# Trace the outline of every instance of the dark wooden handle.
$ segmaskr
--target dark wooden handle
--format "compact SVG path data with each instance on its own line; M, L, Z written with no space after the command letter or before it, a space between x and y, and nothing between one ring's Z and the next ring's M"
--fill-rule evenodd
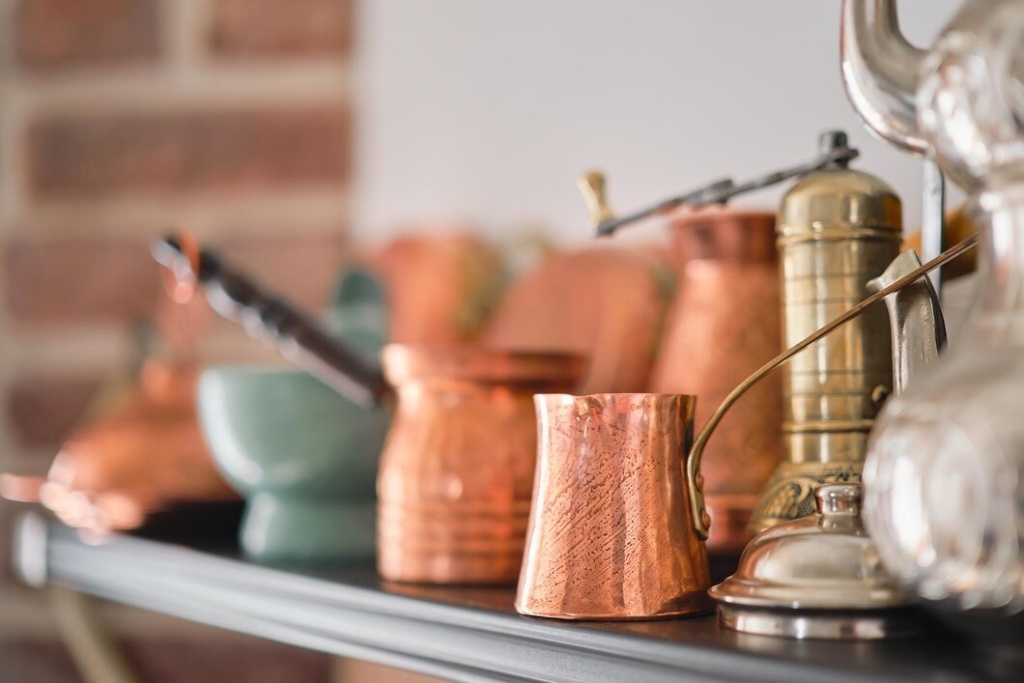
M265 291L250 278L224 265L218 257L207 251L200 251L198 272L194 274L202 285L212 308L225 318L241 324L253 338L259 339L276 348L284 358L309 372L353 402L368 408L384 404L392 392L380 371L339 340L323 330L316 321L286 301ZM159 263L177 272L184 268L192 268L178 240L170 235L153 244L152 254Z

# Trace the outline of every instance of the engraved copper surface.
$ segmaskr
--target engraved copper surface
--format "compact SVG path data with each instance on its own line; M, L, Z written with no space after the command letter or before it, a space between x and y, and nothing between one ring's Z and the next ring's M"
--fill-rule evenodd
M780 351L779 283L777 251L775 245L775 216L771 213L710 209L680 214L673 223L675 254L681 270L677 296L668 319L665 336L654 365L651 389L656 392L675 392L699 396L695 423L702 426L732 388ZM707 543L710 552L737 555L750 539L746 526L759 494L782 455L781 424L782 420L781 379L772 374L740 400L719 426L714 439L709 442L702 465L706 505L713 521Z
M440 583L514 583L522 562L537 448L537 430L532 394L573 390L586 367L582 357L573 354L509 352L480 349L452 349L388 345L382 353L385 373L399 395L392 425L382 453L378 483L378 572L386 580Z
M685 460L692 439L695 397L669 394L602 394L585 396L545 395L536 396L539 435L537 471L526 551L515 604L519 613L565 619L646 619L704 612L710 610L708 561L704 544L694 531L690 502L690 484L685 479Z

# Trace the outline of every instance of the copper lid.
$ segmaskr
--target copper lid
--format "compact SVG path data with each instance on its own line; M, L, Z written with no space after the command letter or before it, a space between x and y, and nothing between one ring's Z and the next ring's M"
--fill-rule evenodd
M439 377L472 381L510 383L570 383L580 380L586 367L586 359L580 354L556 351L516 351L466 346L434 346L387 344L381 353L385 376L392 385L397 386L408 380L429 377Z

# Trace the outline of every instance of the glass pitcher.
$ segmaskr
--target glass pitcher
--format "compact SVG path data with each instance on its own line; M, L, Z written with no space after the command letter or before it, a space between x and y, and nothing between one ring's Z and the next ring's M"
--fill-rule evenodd
M1024 77L1024 4L1016 0L974 0L965 4L924 59L916 89L917 123L943 171L969 192L983 236L979 283L971 313L949 351L927 376L915 381L904 394L890 401L876 423L865 467L865 520L889 569L925 599L958 611L978 609L1017 614L1024 612Z

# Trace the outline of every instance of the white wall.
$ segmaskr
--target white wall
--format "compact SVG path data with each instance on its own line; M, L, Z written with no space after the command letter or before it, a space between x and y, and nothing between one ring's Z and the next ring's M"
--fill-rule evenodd
M623 212L727 174L744 178L807 159L816 152L816 133L828 127L845 128L864 153L858 167L879 174L893 184L904 198L906 226L915 230L919 220L920 162L871 138L846 102L838 74L839 0L365 0L361 3L357 76L360 117L356 236L373 240L395 233L403 221L451 217L476 218L490 235L507 234L540 222L566 243L588 239L584 208L573 183L580 172L595 166L607 171L613 207ZM907 34L918 44L928 44L959 0L902 0L901 17ZM776 204L782 190L758 194L742 203L766 206ZM648 237L658 234L655 225L640 229Z

